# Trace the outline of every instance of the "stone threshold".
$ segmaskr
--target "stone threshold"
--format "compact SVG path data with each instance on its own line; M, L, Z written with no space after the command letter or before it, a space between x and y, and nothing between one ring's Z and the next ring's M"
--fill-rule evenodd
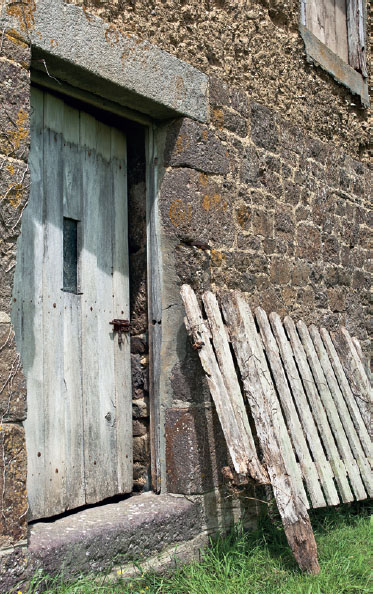
M17 587L22 591L35 574L40 571L51 576L62 574L67 582L78 576L103 572L114 578L120 575L126 578L137 575L139 571L170 571L176 566L199 558L201 549L205 548L213 535L226 532L236 521L240 521L247 529L253 529L256 525L260 506L254 492L248 499L230 497L218 488L203 494L188 495L172 494L157 495L151 492L133 496L121 501L94 506L61 516L53 520L37 522L29 526L28 545L23 541L14 547L10 547L0 559L0 593L5 594Z
M188 499L183 496L147 493L118 502L86 509L50 522L39 522L30 526L28 556L32 567L42 569L46 574L55 575L62 572L66 579L82 574L112 571L113 578L123 567L123 575L130 575L133 562L159 570L163 566L169 566L171 558L184 560L184 551L189 561L191 549L197 555L199 549L208 543L207 534L201 539L204 526L202 506L199 499ZM193 540L193 547L188 546Z

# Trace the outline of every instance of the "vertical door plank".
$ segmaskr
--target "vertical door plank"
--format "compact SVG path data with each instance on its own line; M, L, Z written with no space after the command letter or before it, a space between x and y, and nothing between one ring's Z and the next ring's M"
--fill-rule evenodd
M111 167L113 182L113 223L113 318L130 319L129 291L128 221L127 204L127 183L126 140L124 134L117 130L111 128ZM132 470L133 447L132 428L132 397L130 351L130 333L124 333L120 345L118 336L114 336L113 346L114 352L114 389L115 407L114 414L118 457L117 458L117 488L119 493L131 492L133 483Z
M113 399L115 391L114 380L114 340L118 338L113 334L113 326L109 324L113 317L113 236L114 224L113 187L110 164L111 154L111 132L109 127L97 120L97 158L98 180L96 191L98 195L98 205L96 229L97 237L97 281L98 333L100 349L100 354L98 363L99 407L95 414L100 443L100 448L97 452L98 464L96 471L99 477L100 483L95 485L95 498L102 498L102 492L107 496L115 495L116 491L118 456L116 445L115 417L116 413Z
M63 291L64 311L64 400L66 404L66 462L68 470L66 478L66 487L68 495L68 509L80 506L85 503L84 474L83 423L82 378L81 337L81 295L70 292ZM63 166L63 216L78 221L82 219L82 157L79 145L79 111L64 103L63 142L62 152Z
M81 176L81 162L80 135L79 129L80 121L80 111L67 104L64 104L63 147L63 210L63 216L76 220L81 220L82 216L82 209L81 198L83 190Z
M340 458L329 423L312 375L303 346L300 340L293 320L287 316L284 320L284 324L296 359L299 370L316 424L319 430L329 461L334 473L342 500L345 503L353 501L354 498L348 482L346 470L343 462Z
M289 383L295 400L305 435L307 439L309 447L312 453L325 496L329 505L338 505L340 501L334 485L333 474L328 460L326 459L315 422L313 418L298 370L296 366L292 349L284 330L280 317L277 313L271 313L269 317L274 335L275 335Z
M310 325L309 331L319 359L321 366L326 378L339 415L353 454L359 468L363 482L370 496L373 494L373 488L370 467L362 449L360 441L352 421L347 407L333 371L327 352L324 346L318 329L314 325Z
M293 465L289 464L290 455L284 444L280 422L281 413L266 367L263 362L264 354L258 342L258 336L249 306L238 292L222 295L221 301L225 318L228 325L232 343L240 370L245 393L248 399L255 422L264 460L267 467L277 504L289 544L301 569L313 573L320 572L317 557L317 549L307 511L307 502L299 473L290 443L289 445L293 458ZM292 466L296 466L296 474L288 470Z
M280 399L285 416L286 422L292 439L293 445L299 461L303 476L306 483L313 507L323 507L326 505L322 491L319 483L319 479L314 462L311 457L298 415L282 364L279 351L274 337L272 333L266 313L264 310L259 307L255 311L256 320L257 320L274 380Z
M82 149L82 183L84 190L83 197L82 240L80 267L81 288L83 292L81 304L82 312L82 374L83 396L83 429L85 477L86 501L93 501L92 495L95 491L95 485L100 479L97 467L100 461L98 454L100 446L100 438L98 430L98 414L100 403L100 392L98 379L99 351L97 289L97 251L98 247L97 234L98 217L97 162L96 146L97 140L95 118L81 111L80 120L80 142Z
M95 304L89 304L89 309L96 310L95 316L89 316L95 325L96 357L96 366L92 377L97 386L90 385L85 394L86 405L84 421L85 425L86 469L86 502L92 503L115 494L117 458L114 422L115 416L113 396L114 373L112 328L109 323L112 318L113 291L112 282L113 265L112 250L112 221L113 217L112 198L112 183L109 166L111 148L109 128L100 122L91 119L89 124L95 127L96 142L95 151L88 150L88 154L95 155L94 163L95 167L94 184L89 186L85 216L83 245L94 247L95 283L91 296L95 295ZM88 369L82 373L93 374ZM82 250L85 257L88 250ZM90 348L87 343L84 349Z
M350 446L340 419L325 376L317 355L307 327L303 321L298 321L297 328L309 362L322 401L327 412L328 418L335 437L336 442L339 449L341 458L344 459L349 478L355 495L358 500L366 499L367 495L364 488L356 462L353 457Z
M62 100L46 93L44 101L44 189L45 195L43 287L43 329L44 351L43 355L45 407L44 421L45 427L45 452L46 474L44 487L46 491L44 515L50 516L67 508L66 477L66 411L63 384L63 355L64 333L63 317L64 309L62 288L63 284L63 241L62 234L63 212L63 165L61 156L63 140L62 136L64 107Z
M241 435L242 446L248 458L248 465L250 476L260 482L267 482L268 477L257 456L254 440L251 431L246 410L237 377L236 371L232 357L225 327L223 323L216 297L210 292L205 292L202 298L208 318L216 356L233 409L238 430Z
M32 180L28 205L23 214L22 223L22 230L17 251L17 264L15 276L15 288L16 306L19 313L15 327L17 346L20 352L23 367L27 380L27 402L28 406L27 417L24 423L28 456L27 488L29 495L29 519L42 517L44 508L45 460L45 439L43 419L45 415L43 381L43 354L44 344L43 340L42 287L43 249L44 240L43 233L43 123L44 97L43 92L37 89L31 89L31 143L29 161L30 172Z

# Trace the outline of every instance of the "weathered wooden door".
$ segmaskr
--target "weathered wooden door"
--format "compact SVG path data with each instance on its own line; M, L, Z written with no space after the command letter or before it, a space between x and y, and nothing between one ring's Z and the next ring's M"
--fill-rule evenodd
M30 174L31 188L29 203L24 213L17 262L14 296L14 324L27 382L28 415L25 423L28 458L28 489L31 519L47 517L87 503L93 503L132 489L132 437L130 347L128 334L114 332L112 319L129 319L126 163L126 140L122 133L47 92L34 88L32 94Z

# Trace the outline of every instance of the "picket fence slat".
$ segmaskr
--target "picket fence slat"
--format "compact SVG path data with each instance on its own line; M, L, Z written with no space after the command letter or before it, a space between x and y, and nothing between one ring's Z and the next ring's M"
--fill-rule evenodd
M268 316L261 307L255 309L255 318L246 299L239 291L221 292L219 299L209 290L202 295L204 311L200 308L194 291L187 285L183 285L181 293L186 313L186 326L200 357L226 440L235 471L240 481L245 474L262 484L271 484L288 542L302 570L314 573L319 571L316 546L307 510L310 506L319 507L365 499L372 494L372 480L369 467L370 443L367 427L367 406L371 397L370 379L365 370L360 345L344 328L330 335L325 328L309 327L301 320L296 323L288 316L283 320L274 312ZM248 402L259 446L259 455L247 414L245 398Z
M338 505L340 501L334 483L334 476L330 464L325 455L324 450L319 435L303 386L295 361L295 357L290 343L286 336L280 317L277 313L273 312L269 316L273 330L277 340L283 362L299 413L305 435L312 453L327 503L330 505Z

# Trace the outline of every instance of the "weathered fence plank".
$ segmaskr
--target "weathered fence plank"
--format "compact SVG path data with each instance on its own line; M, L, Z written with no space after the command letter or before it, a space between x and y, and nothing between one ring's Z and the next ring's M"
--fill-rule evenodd
M242 443L242 436L236 421L236 416L213 350L210 340L210 332L208 329L207 322L203 319L197 299L192 289L187 285L183 285L181 293L187 315L189 330L192 336L195 347L199 352L200 359L204 370L206 374L207 380L216 408L226 440L235 470L238 475L250 474L249 457L248 453L243 450Z
M233 409L238 429L242 439L243 449L247 454L250 471L250 475L256 480L262 483L269 483L269 478L267 473L260 463L256 451L255 445L243 399L231 353L226 331L215 295L209 291L203 294L203 301L208 318L216 356Z
M224 321L215 295L208 290L202 297L207 319L204 319L193 290L185 284L181 291L187 315L186 326L199 353L237 475L249 474L258 482L271 484L289 544L302 570L318 574L317 549L307 511L309 506L303 480L306 486L313 507L337 505L341 498L343 502L365 499L373 490L369 466L370 440L361 412L367 413L365 405L371 394L369 380L363 366L359 343L355 344L344 328L332 338L325 329L318 330L314 325L309 328L300 320L296 326L289 316L283 322L275 312L268 316L260 306L255 311L255 320L246 299L238 291L221 293L220 300ZM247 398L260 447L261 462L257 454L243 397ZM337 349L341 352L342 362L338 356Z
M298 366L307 395L313 415L320 433L328 458L334 473L343 502L351 502L354 498L347 479L347 473L343 462L340 458L329 423L310 369L304 349L297 332L293 320L289 317L285 317L284 321L284 325L286 329L295 354Z
M343 368L345 372L358 405L363 419L368 430L371 434L371 418L372 390L362 362L357 352L350 335L346 329L342 327L338 332L331 332L332 339L337 352L341 360Z
M270 327L267 315L263 309L257 308L255 311L255 316L258 323L261 335L269 362L272 373L285 415L287 426L289 430L300 465L304 479L306 483L313 507L322 507L326 505L322 491L319 482L319 478L313 461L310 454L293 400L291 392L288 385L277 344Z
M334 483L334 476L329 462L325 456L323 448L315 422L313 418L298 370L293 353L291 345L286 336L280 317L277 313L271 313L269 317L280 351L283 363L287 373L287 377L292 390L306 437L316 465L326 499L329 505L338 505L340 501Z
M312 341L307 327L303 321L298 321L297 328L303 345L307 355L308 360L318 388L321 399L323 403L340 452L340 456L344 461L347 472L355 495L358 500L362 500L368 498L364 488L356 462L353 457L350 446L348 441L336 407L334 401L330 392L328 384Z
M317 549L307 511L307 499L299 481L300 475L293 452L289 452L281 425L283 421L279 404L265 364L265 359L249 306L238 292L223 295L221 302L229 329L232 343L241 374L244 390L249 402L256 426L263 455L271 480L277 504L283 523L288 542L301 569L313 573L318 573Z
M358 436L352 421L346 404L338 384L327 353L318 330L314 325L310 325L309 331L312 339L323 371L327 380L328 385L339 415L353 454L359 468L363 482L370 496L371 496L373 491L372 478L369 464L365 456Z

